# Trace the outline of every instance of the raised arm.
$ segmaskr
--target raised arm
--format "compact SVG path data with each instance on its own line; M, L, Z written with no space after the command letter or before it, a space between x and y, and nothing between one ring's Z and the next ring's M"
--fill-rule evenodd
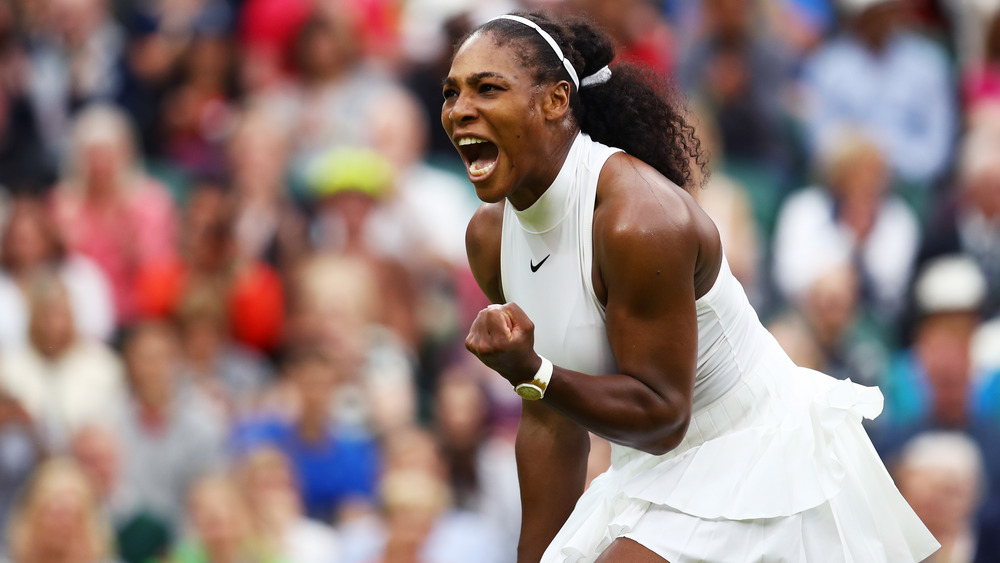
M542 403L524 401L515 446L522 510L521 530L518 547L518 562L523 563L536 562L568 517L584 489L590 443L587 430ZM479 286L493 303L503 303L502 289L500 285L500 233L502 221L502 204L483 205L470 223L466 241L470 265Z
M620 373L594 377L556 366L543 402L583 427L613 442L659 455L676 447L686 432L690 416L697 352L696 297L713 285L721 262L721 248L716 228L689 195L624 155L604 168L594 222L594 255L599 275L595 285L600 298L606 302L607 333ZM467 344L485 363L515 384L531 380L542 361L533 349L533 324L515 304L483 310L474 324Z

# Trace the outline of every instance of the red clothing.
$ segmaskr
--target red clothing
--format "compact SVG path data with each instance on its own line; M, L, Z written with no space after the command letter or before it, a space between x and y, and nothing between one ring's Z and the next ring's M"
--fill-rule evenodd
M963 100L968 109L979 103L989 101L1000 102L1000 63L990 65L984 65L966 72L962 80Z
M310 0L249 0L242 6L239 23L239 33L241 42L248 50L266 52L287 64L290 60L292 45L302 25L312 15L312 6Z
M225 281L226 301L231 335L236 340L249 347L266 352L274 350L282 342L285 313L283 285L277 272L265 263L258 261L239 268L237 272ZM175 256L145 264L136 276L135 294L138 314L145 317L165 317L175 313L192 280L189 266Z

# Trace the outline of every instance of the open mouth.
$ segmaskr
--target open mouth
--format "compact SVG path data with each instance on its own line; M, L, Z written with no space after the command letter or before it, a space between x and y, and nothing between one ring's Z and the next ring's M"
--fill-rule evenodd
M483 179L492 172L496 165L499 155L499 149L494 143L475 137L461 137L456 140L459 151L464 159L471 180Z

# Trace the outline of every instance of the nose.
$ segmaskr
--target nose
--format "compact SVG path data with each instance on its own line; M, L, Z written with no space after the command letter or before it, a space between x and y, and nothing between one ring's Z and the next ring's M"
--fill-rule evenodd
M449 112L449 119L454 123L467 122L476 118L477 112L470 100L469 97L463 94L459 94L456 98Z

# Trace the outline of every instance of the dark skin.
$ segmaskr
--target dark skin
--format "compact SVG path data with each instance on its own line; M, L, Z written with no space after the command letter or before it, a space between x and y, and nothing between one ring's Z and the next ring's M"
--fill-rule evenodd
M590 431L611 441L654 454L664 454L679 445L689 424L697 356L697 325L695 301L711 288L721 267L722 252L717 228L690 195L646 164L621 152L610 158L599 176L593 229L594 255L592 276L596 294L606 308L606 333L620 373L595 377L556 366L543 401L524 401L516 445L523 513L518 561L538 561L583 492ZM486 174L468 173L483 204L468 227L467 244L470 266L482 290L494 304L478 313L465 343L469 350L513 385L532 380L542 361L534 349L534 324L515 303L506 303L500 283L500 241L504 198L520 210L529 207L554 181L578 132L569 108L571 89L567 81L538 85L510 47L498 47L489 35L476 34L460 46L446 80L442 122L453 142L472 136L497 144L497 164ZM598 561L664 561L660 557L632 540L618 538Z

